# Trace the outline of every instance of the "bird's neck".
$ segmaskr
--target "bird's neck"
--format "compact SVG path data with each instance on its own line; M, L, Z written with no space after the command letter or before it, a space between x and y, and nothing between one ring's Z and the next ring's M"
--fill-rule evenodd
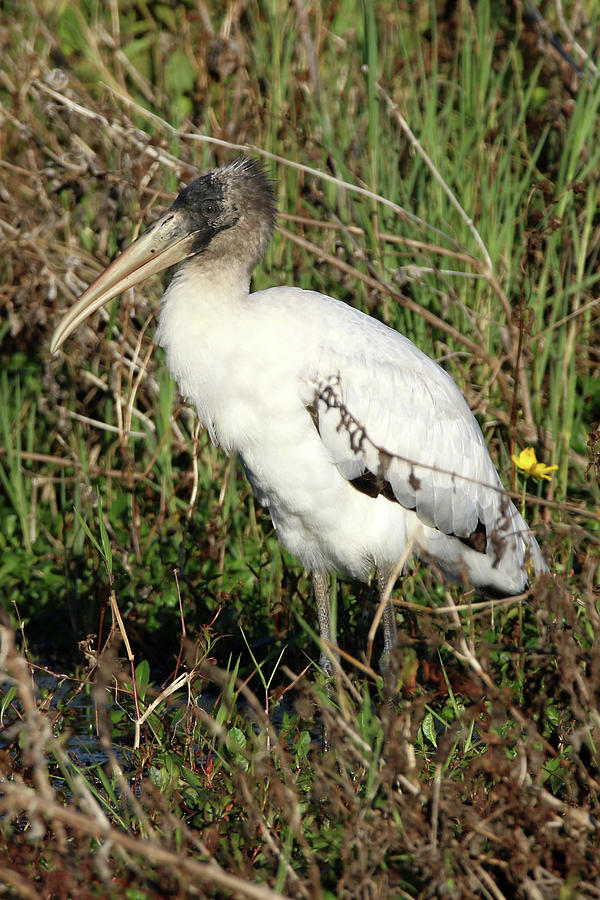
M184 265L172 281L163 298L157 337L158 343L165 349L168 367L184 396L194 399L202 418L207 421L200 407L200 398L211 391L210 386L213 382L227 384L229 371L235 370L235 356L244 339L246 311L248 306L249 275L234 258L226 264L212 266L209 259L199 266L194 259Z
M249 274L234 260L227 264L212 265L210 260L204 260L201 264L194 259L185 264L175 275L162 299L158 340L168 350L170 344L192 331L204 338L206 333L220 328L220 324L239 313L239 309L249 295Z
M208 253L203 253L184 264L176 274L163 298L163 307L173 303L197 307L204 305L219 309L235 307L248 296L250 283L250 273L244 261L229 257L225 263L223 259L215 259Z

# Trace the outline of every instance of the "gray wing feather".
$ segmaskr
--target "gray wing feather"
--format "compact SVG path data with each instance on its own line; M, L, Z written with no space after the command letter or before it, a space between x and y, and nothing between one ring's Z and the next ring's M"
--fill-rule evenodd
M320 435L342 475L350 481L368 472L388 482L398 502L409 509L415 509L421 520L447 534L468 538L482 521L488 531L498 526L502 497L501 484L491 460L480 428L459 390L448 374L402 335L344 306L344 340L332 348L328 342L321 348L319 370L312 378ZM325 333L332 335L331 322Z

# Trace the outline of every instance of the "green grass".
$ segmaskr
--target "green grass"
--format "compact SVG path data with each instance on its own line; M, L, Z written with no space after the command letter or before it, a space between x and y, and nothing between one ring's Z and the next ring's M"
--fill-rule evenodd
M2 141L0 145L0 341L0 514L3 725L0 876L14 893L116 897L225 896L392 897L592 897L599 877L597 658L600 495L593 431L600 419L599 208L600 144L596 138L600 83L591 66L578 77L513 6L488 2L457 5L452 17L432 5L350 0L312 6L253 0L245 4L25 2L7 6L0 28ZM339 296L401 330L450 371L477 415L502 478L521 497L522 481L511 470L511 452L533 445L540 460L559 467L551 483L525 483L524 508L556 576L552 586L538 584L526 600L484 605L438 585L424 568L406 576L397 602L402 646L386 685L365 663L366 638L375 608L374 590L337 581L340 644L351 656L327 691L316 671L315 612L307 575L279 546L267 516L252 497L238 464L213 447L167 375L162 352L151 345L162 285L157 278L80 328L54 361L48 343L59 315L120 249L159 214L194 173L237 155L237 144L263 154L277 184L280 225L254 285L295 284ZM598 15L592 2L563 5L580 44L598 57ZM105 764L82 764L68 735L98 727ZM135 686L107 600L112 589L134 654ZM539 9L574 54L548 3ZM39 693L32 692L28 666L45 669ZM59 693L48 672L68 675ZM75 846L80 870L64 865ZM145 712L138 749L134 721Z

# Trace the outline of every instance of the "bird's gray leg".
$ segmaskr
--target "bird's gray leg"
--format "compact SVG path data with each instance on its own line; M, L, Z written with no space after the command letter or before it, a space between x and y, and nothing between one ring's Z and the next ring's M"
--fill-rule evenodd
M380 662L380 668L384 675L388 667L390 658L393 651L398 646L398 640L395 613L395 607L392 601L388 600L384 608L382 617L384 637L384 646L382 656ZM377 581L380 600L382 599L386 591L390 577L389 573L382 571L377 571Z
M312 577L314 594L317 606L317 611L320 635L321 639L337 647L337 642L335 632L332 632L331 623L331 614L330 599L326 575L321 572L315 572ZM331 675L333 671L331 660L323 648L322 650L319 663L321 667L327 674Z

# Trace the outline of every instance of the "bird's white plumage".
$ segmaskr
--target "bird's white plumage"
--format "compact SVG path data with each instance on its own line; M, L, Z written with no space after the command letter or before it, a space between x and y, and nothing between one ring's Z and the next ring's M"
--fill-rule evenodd
M365 580L375 568L383 595L387 578L408 550L434 565L441 576L512 595L525 589L529 571L547 571L536 540L502 488L478 425L452 378L405 337L343 303L314 292L282 287L249 294L251 272L264 254L273 228L275 212L272 186L258 163L242 160L203 175L182 191L169 210L102 273L61 321L52 339L53 350L92 312L121 291L178 260L186 260L163 297L157 338L166 351L168 366L184 395L195 405L214 442L237 452L259 501L268 508L282 543L314 574L321 637L331 640L325 573L333 570ZM384 651L388 656L395 643L394 611L389 602L384 614Z
M401 334L333 298L294 288L274 288L250 294L239 273L206 273L185 266L164 295L157 340L166 348L168 366L183 394L194 402L214 441L237 452L259 501L268 508L282 542L311 571L331 571L364 579L372 568L390 572L400 557L412 537L416 555L434 560L444 575L513 594L525 587L528 555L535 566L544 567L538 546L502 488L478 425L452 378ZM368 436L359 452L352 448L348 430L340 426L340 411L318 401L319 430L307 409L331 381L345 407L364 428ZM380 447L393 454L386 475L399 503L361 493L349 482L367 469L376 475L380 467ZM477 552L455 537L468 537L480 522L499 539L497 553L488 538L488 553Z

